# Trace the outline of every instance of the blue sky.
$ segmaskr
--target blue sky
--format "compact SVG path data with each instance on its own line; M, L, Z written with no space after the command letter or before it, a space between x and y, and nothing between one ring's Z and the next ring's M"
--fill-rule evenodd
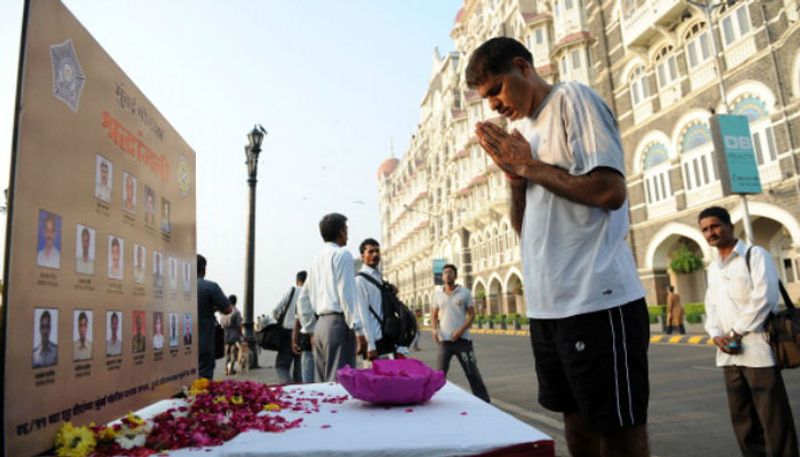
M398 157L402 155L420 119L419 105L431 75L433 50L437 45L443 54L454 48L449 34L461 0L215 1L202 0L148 1L116 0L112 1L64 0L65 4L197 153L198 250L209 258L208 277L218 281L226 293L242 294L244 281L247 191L243 149L248 131L258 122L267 129L259 170L257 226L256 314L269 311L293 282L295 271L305 269L321 245L317 224L323 214L335 211L349 216L350 249L356 257L358 244L364 237L380 237L376 178L378 165L390 155L390 140ZM22 9L22 1L5 1L0 3L0 187L7 187Z

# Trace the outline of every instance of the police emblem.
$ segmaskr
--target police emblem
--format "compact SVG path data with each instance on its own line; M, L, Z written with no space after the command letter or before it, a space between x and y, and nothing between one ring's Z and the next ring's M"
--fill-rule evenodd
M177 174L178 184L182 197L186 197L191 189L191 179L189 167L188 163L184 156L181 156L179 159L177 168L176 172Z
M71 39L69 39L60 44L50 46L50 52L53 71L53 95L64 102L73 112L77 112L81 93L84 85L85 77L79 62Z

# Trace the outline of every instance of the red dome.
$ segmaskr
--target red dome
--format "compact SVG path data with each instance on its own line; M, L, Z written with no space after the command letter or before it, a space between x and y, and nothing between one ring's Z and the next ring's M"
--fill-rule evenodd
M399 160L395 158L391 158L386 160L379 166L378 173L378 179L384 178L390 175L396 168L399 163Z

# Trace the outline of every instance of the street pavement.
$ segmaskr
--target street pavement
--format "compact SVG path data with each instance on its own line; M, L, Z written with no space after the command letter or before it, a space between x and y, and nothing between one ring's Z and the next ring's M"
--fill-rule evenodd
M649 350L651 391L648 428L652 455L659 457L681 456L724 457L739 455L729 418L721 370L714 366L714 346L687 344L652 343ZM529 338L525 336L497 335L473 335L478 364L494 405L554 438L558 456L567 456L561 416L543 409L536 401L537 384L534 372ZM783 372L796 423L800 420L800 370L787 370ZM262 368L251 370L249 378L269 383L276 383L274 364L275 352L263 351L259 357ZM434 367L436 355L436 348L429 332L423 332L421 339L421 350L411 355ZM448 379L469 391L468 383L458 363L453 359ZM217 379L223 378L221 359L217 364Z

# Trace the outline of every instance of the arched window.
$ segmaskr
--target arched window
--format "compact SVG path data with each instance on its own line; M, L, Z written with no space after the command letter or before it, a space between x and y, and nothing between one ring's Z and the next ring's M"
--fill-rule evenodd
M756 162L759 167L760 175L762 183L769 183L780 179L781 175L778 163L777 151L773 129L766 104L760 98L747 94L734 101L732 113L747 116L749 122Z
M648 204L653 204L671 198L673 194L669 177L669 153L667 147L663 144L659 142L654 142L647 146L644 153L644 176L646 196L646 200Z
M691 122L684 130L680 142L683 178L687 191L704 187L715 182L717 178L712 156L713 152L713 146L711 132L708 126L702 121Z
M664 88L670 86L677 81L679 76L676 57L673 51L673 46L669 45L664 47L655 55L657 77L659 88Z
M632 104L634 107L645 101L650 96L647 76L645 73L645 68L643 65L639 65L630 72L629 81L629 87L631 96Z
M712 56L711 41L711 37L704 22L699 22L691 27L685 36L687 61L689 70L691 71L710 60Z
M721 36L724 49L733 45L752 30L747 3L743 3L733 7L729 7L726 5L721 8L721 14L719 22L721 26Z

